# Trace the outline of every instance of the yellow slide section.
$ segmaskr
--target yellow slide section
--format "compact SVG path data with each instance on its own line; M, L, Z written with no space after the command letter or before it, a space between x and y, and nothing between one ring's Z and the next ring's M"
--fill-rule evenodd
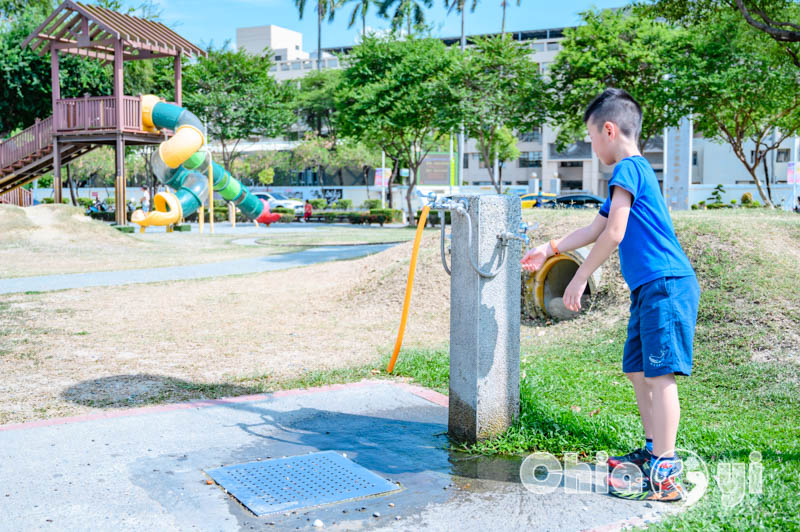
M204 138L202 132L190 125L184 125L179 127L172 138L160 144L159 151L161 158L168 167L174 169L179 166L201 148L204 144Z
M159 226L177 224L182 217L182 209L178 198L173 194L169 192L161 192L155 195L153 202L155 211L146 213L139 208L131 214L131 222L140 225L140 232L145 232L145 227L153 225Z

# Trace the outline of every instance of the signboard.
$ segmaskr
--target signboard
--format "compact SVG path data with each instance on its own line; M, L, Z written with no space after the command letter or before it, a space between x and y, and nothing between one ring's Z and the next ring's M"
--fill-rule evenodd
M692 163L692 149L693 126L690 117L685 117L681 119L678 127L667 128L664 145L664 157L663 192L668 207L675 210L689 210L689 190L691 181Z
M796 170L795 166L795 162L789 162L787 166L787 184L796 184L794 183L800 184L800 176Z
M375 181L374 185L380 187L384 187L388 186L391 175L390 169L386 168L375 168Z
M423 160L420 166L418 184L431 185L449 185L451 182L451 161L448 153L436 153L430 152Z

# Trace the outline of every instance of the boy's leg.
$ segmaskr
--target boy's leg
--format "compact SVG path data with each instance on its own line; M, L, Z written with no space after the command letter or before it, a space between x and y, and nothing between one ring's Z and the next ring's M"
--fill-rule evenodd
M653 447L653 456L658 457L670 457L674 456L676 438L680 417L680 408L677 384L673 373L656 377L644 378L651 394L652 401L650 426L652 431Z
M653 440L652 417L652 392L649 382L645 379L643 371L626 373L626 377L633 383L638 408L645 434L646 440Z

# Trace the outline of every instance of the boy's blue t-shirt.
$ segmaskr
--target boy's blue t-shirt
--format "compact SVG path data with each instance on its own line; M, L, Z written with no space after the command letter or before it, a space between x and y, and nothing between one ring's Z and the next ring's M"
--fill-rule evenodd
M667 206L660 190L656 176L648 161L643 156L633 156L620 160L615 167L609 185L609 196L601 208L599 214L608 218L614 186L620 187L630 192L633 197L632 203L624 237L619 246L619 252L622 275L631 290L635 290L638 286L661 277L694 275L694 270L678 242Z

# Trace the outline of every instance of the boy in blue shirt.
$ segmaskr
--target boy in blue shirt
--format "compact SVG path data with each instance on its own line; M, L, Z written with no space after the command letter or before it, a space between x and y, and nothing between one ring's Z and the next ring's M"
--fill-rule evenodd
M589 255L577 271L563 294L564 305L575 312L581 309L580 301L591 275L618 247L622 274L631 291L630 317L622 364L623 371L633 384L638 407L645 434L645 447L623 456L611 457L608 462L611 468L642 468L642 485L619 485L609 476L610 493L624 498L670 502L683 499L684 490L680 482L681 463L674 450L680 414L676 375L690 375L692 367L692 348L700 291L694 270L677 240L670 216L653 170L638 148L642 113L639 105L625 90L610 88L596 97L585 110L584 118L595 153L605 165L615 165L609 184L609 197L590 225L528 251L522 260L522 268L531 272L540 269L549 256L595 243Z

